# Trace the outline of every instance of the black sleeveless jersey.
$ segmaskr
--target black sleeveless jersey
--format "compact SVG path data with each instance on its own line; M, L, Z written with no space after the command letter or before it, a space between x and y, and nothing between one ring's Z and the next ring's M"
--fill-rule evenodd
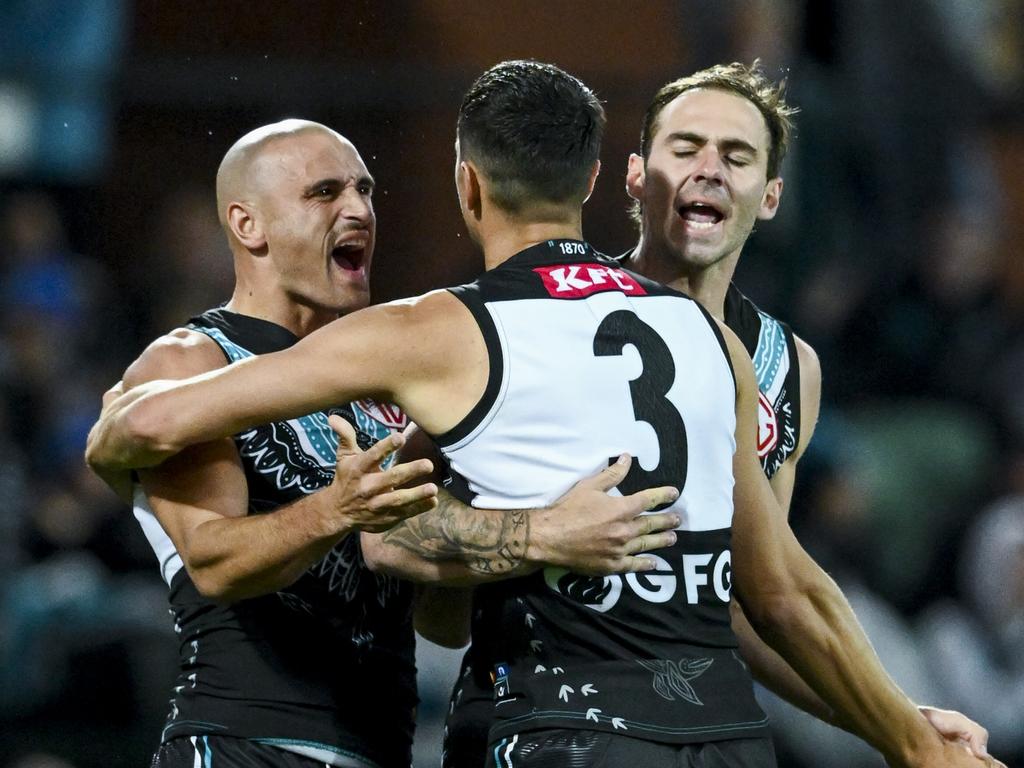
M779 468L794 452L798 446L800 427L800 382L799 363L794 336L789 326L757 308L734 284L730 284L725 301L725 322L738 336L751 356L759 389L758 438L758 453L765 473L770 480Z
M578 241L547 241L518 254L471 285L454 291L476 318L488 348L491 376L484 398L462 424L437 439L455 479L451 490L480 507L519 508L549 504L580 478L627 450L637 458L620 490L625 493L660 484L676 485L682 493L670 507L680 513L677 544L656 553L657 571L589 579L553 567L526 577L482 586L476 589L472 633L478 680L492 690L491 739L545 727L599 730L654 741L680 743L765 735L767 720L755 701L749 671L737 653L728 613L731 579L732 457L735 447L735 381L718 327L697 301L628 271Z
M370 572L364 565L357 535L346 537L292 585L274 594L223 605L201 597L165 535L161 540L143 494L136 492L136 513L162 563L180 649L180 669L163 740L206 733L248 738L345 766L355 760L387 768L410 765L416 696L410 584ZM249 515L267 512L328 486L333 479L337 440L327 422L326 412L249 429L234 436L249 488ZM188 327L214 339L230 362L286 348L298 340L289 330L272 323L217 308L192 319ZM364 449L401 425L401 412L363 400L334 409L356 427L359 443Z
M789 326L759 310L734 284L730 284L725 301L725 323L737 334L753 360L760 393L758 451L765 474L770 479L796 449L799 434L800 416L799 366L793 334ZM483 653L474 643L464 654L458 678L454 684L444 734L443 768L482 768L494 711L494 675ZM474 613L478 618L484 616L481 606L475 600Z

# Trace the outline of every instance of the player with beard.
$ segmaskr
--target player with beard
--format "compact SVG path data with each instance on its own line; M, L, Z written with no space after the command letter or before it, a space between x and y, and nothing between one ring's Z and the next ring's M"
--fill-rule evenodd
M773 765L771 747L729 624L732 561L736 588L756 626L853 728L897 766L969 766L983 763L939 737L884 673L838 589L798 546L774 500L756 456L757 387L749 357L737 337L687 296L617 267L581 240L581 207L596 180L603 113L590 90L556 68L531 62L505 62L478 77L459 110L455 178L465 223L483 250L488 271L476 284L375 308L341 319L288 349L183 382L149 382L111 402L90 436L88 457L100 466L117 469L158 464L186 445L348 398L378 393L396 402L441 446L457 489L480 506L512 509L545 505L571 486L573 480L628 448L638 456L619 488L675 482L681 489L663 502L679 520L676 543L653 556L659 572L648 578L588 579L554 569L490 586L486 617L473 628L495 670L496 716L488 762L522 766L559 764L568 743L614 765L699 761L703 765ZM460 579L465 569L427 560L423 569L433 580ZM382 347L385 338L404 349L397 359Z

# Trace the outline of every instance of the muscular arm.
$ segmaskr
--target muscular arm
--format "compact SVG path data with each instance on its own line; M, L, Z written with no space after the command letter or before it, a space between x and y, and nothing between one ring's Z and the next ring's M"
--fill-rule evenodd
M885 672L840 590L801 548L787 525L756 458L756 386L750 361L736 336L724 328L737 376L737 411L733 537L734 587L758 633L794 668L849 729L876 747L893 766L980 765L961 747L943 741Z
M376 463L395 446L387 440L377 449L352 458L341 456L343 463L334 483L328 488L268 514L247 516L248 501L246 480L233 442L227 438L190 447L155 469L140 471L139 476L151 509L174 544L199 592L218 600L234 600L275 591L293 582L346 534L378 519L376 508L369 516L367 506L398 501L387 486L394 480L429 472L429 462L394 467L384 474ZM203 334L181 330L156 341L126 372L124 386L127 390L151 380L181 378L221 367L226 362L218 347ZM406 492L409 504L401 513L422 511L432 504L427 493L415 490ZM340 453L354 452L344 440ZM354 444L354 433L348 428L348 441Z
M782 657L761 639L750 624L744 613L740 600L734 599L731 603L732 625L738 639L741 654L750 666L753 677L772 691L793 705L830 724L838 725L832 710L803 680ZM797 464L812 438L819 412L821 387L821 369L817 356L809 345L797 337L796 342L800 375L801 428L796 449L769 481L780 511L787 519L793 491Z
M128 392L105 408L87 443L87 457L91 465L107 470L154 466L188 445L228 436L253 425L294 417L367 396L397 403L431 434L441 434L462 419L483 394L489 365L483 339L467 309L448 292L437 292L413 301L377 306L338 319L286 350L256 357L179 382L151 381Z
M730 606L741 653L750 666L754 678L791 704L819 719L846 730L851 730L782 657L758 636L744 614L739 600L733 600ZM794 487L797 464L812 439L820 408L822 372L816 353L805 341L795 337L800 375L801 429L796 450L770 479L770 485L782 513L788 517ZM946 738L967 742L976 755L987 755L988 731L960 713L919 705L920 710L936 730Z
M412 580L451 584L472 584L523 575L545 566L561 566L580 573L595 574L647 570L654 564L639 553L672 545L678 518L675 513L640 514L677 497L675 489L664 487L642 491L627 497L608 496L607 491L619 484L628 471L631 459L626 458L576 485L550 507L526 510L497 510L472 508L442 491L437 509L401 524L377 537L363 537L364 553L371 568Z

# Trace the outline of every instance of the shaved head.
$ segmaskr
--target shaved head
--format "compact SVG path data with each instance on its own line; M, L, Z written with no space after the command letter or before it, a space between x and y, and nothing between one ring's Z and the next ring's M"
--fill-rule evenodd
M218 169L216 180L218 215L221 224L227 229L227 207L232 201L253 202L266 187L272 176L271 170L261 164L266 149L275 142L309 132L320 132L333 137L345 145L352 146L350 142L335 131L319 123L300 119L287 119L252 130L234 143L225 155Z
M252 130L234 143L224 156L216 177L218 214L234 258L238 294L264 296L263 302L278 302L287 307L302 305L329 316L356 310L369 303L368 277L375 241L375 216L372 203L374 181L354 145L335 131L317 122L289 119Z

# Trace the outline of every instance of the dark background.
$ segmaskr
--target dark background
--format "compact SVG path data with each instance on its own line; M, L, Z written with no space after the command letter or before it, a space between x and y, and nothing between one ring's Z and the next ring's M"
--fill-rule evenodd
M800 107L780 216L756 231L742 259L737 282L763 308L789 322L821 355L824 375L822 421L801 469L792 515L797 534L846 590L887 666L912 697L962 709L988 726L997 755L1024 756L1024 267L1024 4L1019 0L612 2L219 2L3 0L0 4L0 392L0 698L0 765L52 768L141 765L155 747L172 677L173 637L154 560L133 518L82 468L81 451L101 394L152 338L230 294L231 258L217 224L212 182L221 155L243 132L288 116L329 124L354 141L377 180L378 240L372 284L375 301L388 300L471 279L483 265L463 234L452 183L454 123L462 93L480 71L501 59L531 57L559 64L593 86L609 111L602 174L584 217L588 238L603 251L619 253L634 241L623 184L626 158L637 147L642 110L661 83L715 62L761 58L771 76L788 78L791 101ZM878 762L766 699L775 718L782 766L867 766ZM453 658L425 644L419 767L437 764L437 730Z

